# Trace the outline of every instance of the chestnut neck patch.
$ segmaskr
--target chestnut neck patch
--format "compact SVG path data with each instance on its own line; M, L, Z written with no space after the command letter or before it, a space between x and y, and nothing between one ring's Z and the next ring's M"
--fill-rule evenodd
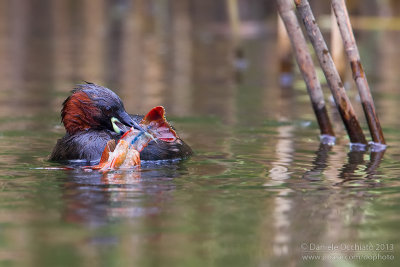
M85 92L81 91L76 91L64 101L62 111L61 113L62 121L66 130L70 134L74 134L80 131L85 131L91 128L99 126L101 124L94 118L99 116L101 111L99 110Z

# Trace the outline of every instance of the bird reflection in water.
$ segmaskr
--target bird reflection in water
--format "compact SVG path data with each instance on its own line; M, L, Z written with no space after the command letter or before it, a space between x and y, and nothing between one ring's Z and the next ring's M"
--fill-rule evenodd
M113 221L154 215L159 213L162 208L163 204L171 198L171 193L176 187L173 179L179 176L183 170L179 163L175 163L156 166L152 165L148 166L144 163L140 171L135 170L125 171L120 170L103 173L96 171L85 171L81 169L77 169L72 171L67 171L69 175L68 181L63 186L63 199L65 203L65 207L62 218L67 222L77 223L91 225L103 225Z

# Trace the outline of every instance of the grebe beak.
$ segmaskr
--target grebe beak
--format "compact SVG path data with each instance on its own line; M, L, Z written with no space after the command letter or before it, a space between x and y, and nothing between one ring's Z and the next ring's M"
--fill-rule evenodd
M126 125L120 122L117 118L113 117L112 116L111 121L113 128L113 130L118 134L123 134L130 130ZM150 138L157 143L157 141L153 135L154 134L149 133L149 131L147 130L145 130L139 125L135 122L134 123L134 128L138 127L141 132L145 134L144 135ZM138 126L135 126L136 125Z
M147 134L149 134L147 130L146 130L136 122L125 112L121 112L118 116L120 118L113 117L111 120L114 131L118 133L123 133L129 130L131 126L138 130ZM128 126L130 127L125 127ZM116 131L118 131L119 129L119 132Z

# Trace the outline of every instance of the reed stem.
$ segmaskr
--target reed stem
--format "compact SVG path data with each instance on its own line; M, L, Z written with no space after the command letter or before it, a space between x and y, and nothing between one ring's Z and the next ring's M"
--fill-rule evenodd
M320 127L321 135L328 135L333 137L334 133L327 111L322 90L316 72L307 44L296 16L292 0L277 0L279 14L285 26L293 48L295 57L304 80L307 86L308 93L310 97L313 109L316 115L317 120Z
M376 113L373 98L372 98L366 76L361 63L360 56L356 43L352 29L347 9L344 0L332 0L332 8L335 14L337 22L343 41L345 50L349 59L354 79L360 95L363 108L368 124L371 136L374 143L385 144L385 141L378 117Z
M309 38L316 52L318 59L327 81L346 129L351 143L366 144L367 142L364 135L354 110L349 99L346 94L343 84L329 52L326 43L316 22L310 6L308 0L294 0L295 4L305 26Z

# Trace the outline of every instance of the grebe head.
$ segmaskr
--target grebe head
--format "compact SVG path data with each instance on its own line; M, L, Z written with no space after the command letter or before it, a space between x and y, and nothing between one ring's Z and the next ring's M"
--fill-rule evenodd
M61 114L62 121L67 132L72 135L78 132L93 129L101 130L106 129L119 133L133 127L143 130L136 122L135 123L126 111L120 98L112 91L104 87L92 83L86 82L88 83L79 85L72 91L72 95L67 98L64 102Z

